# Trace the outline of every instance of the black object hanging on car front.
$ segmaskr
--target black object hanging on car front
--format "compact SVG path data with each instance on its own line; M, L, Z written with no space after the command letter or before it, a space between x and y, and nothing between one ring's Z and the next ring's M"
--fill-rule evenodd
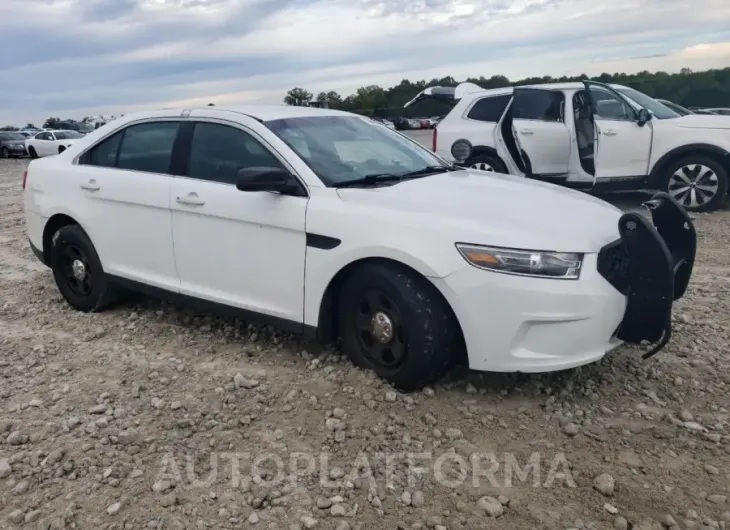
M598 270L616 288L627 296L627 305L624 317L617 331L617 338L627 343L638 344L646 340L655 345L642 356L645 360L662 349L667 343L671 335L672 325L671 319L673 302L684 295L691 277L696 253L696 230L686 211L668 193L660 192L643 204L651 213L653 226L644 215L633 212L624 213L619 221L620 240L605 246L598 255Z

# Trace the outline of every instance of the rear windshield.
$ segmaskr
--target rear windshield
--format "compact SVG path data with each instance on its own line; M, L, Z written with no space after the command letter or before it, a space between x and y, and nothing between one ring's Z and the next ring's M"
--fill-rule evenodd
M77 132L73 131L58 131L54 133L55 137L59 140L73 139L77 139L83 137L83 135Z

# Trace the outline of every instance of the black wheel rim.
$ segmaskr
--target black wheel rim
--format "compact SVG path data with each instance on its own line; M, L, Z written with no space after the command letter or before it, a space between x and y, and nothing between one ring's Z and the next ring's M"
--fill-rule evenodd
M377 367L390 370L399 367L407 357L407 338L401 312L391 298L381 291L376 289L370 289L363 293L355 309L355 325L359 344L364 355Z
M60 267L63 279L69 289L75 294L84 297L91 295L91 278L88 264L88 260L85 254L80 248L75 245L70 244L65 246L61 249L60 256Z

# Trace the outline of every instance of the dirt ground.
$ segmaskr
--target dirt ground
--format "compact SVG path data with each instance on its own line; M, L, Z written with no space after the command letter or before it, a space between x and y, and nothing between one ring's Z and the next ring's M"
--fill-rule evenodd
M674 337L667 348L650 361L641 361L639 349L622 347L598 364L562 373L519 377L456 370L439 384L413 395L401 395L337 354L279 332L146 299L100 314L87 315L71 310L61 298L48 271L31 254L24 230L20 180L26 161L1 160L0 165L0 529L30 528L129 529L315 528L327 530L368 529L700 529L730 528L730 211L695 216L700 239L695 275L685 298L676 305Z

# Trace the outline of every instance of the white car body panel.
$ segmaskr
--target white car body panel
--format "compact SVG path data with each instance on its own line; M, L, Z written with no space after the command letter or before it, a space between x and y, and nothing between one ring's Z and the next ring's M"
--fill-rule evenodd
M320 109L281 107L254 107L232 111L210 109L149 111L125 116L94 131L57 156L30 162L24 196L28 238L43 253L46 222L59 214L73 217L90 236L108 275L310 327L317 327L326 289L340 271L359 260L384 258L402 263L430 280L450 303L464 334L471 368L482 370L531 372L563 369L599 359L619 343L612 337L626 307L626 298L596 271L596 255L603 246L617 239L621 211L601 200L573 190L513 176L461 170L376 188L328 188L290 147L248 113L264 120L289 117L350 114ZM228 124L255 134L307 188L308 198L237 190L235 186L196 179L77 164L80 156L91 146L126 126L154 119L200 120ZM546 251L585 253L581 278L567 281L507 275L481 270L467 263L454 246L458 242ZM308 245L308 234L324 234L341 242L329 250Z
M50 130L42 131L25 140L25 144L26 150L30 150L31 146L34 149L38 157L43 157L55 155L59 154L59 148L67 149L77 142L80 139L60 139L56 138L56 131ZM48 136L48 140L44 138Z

